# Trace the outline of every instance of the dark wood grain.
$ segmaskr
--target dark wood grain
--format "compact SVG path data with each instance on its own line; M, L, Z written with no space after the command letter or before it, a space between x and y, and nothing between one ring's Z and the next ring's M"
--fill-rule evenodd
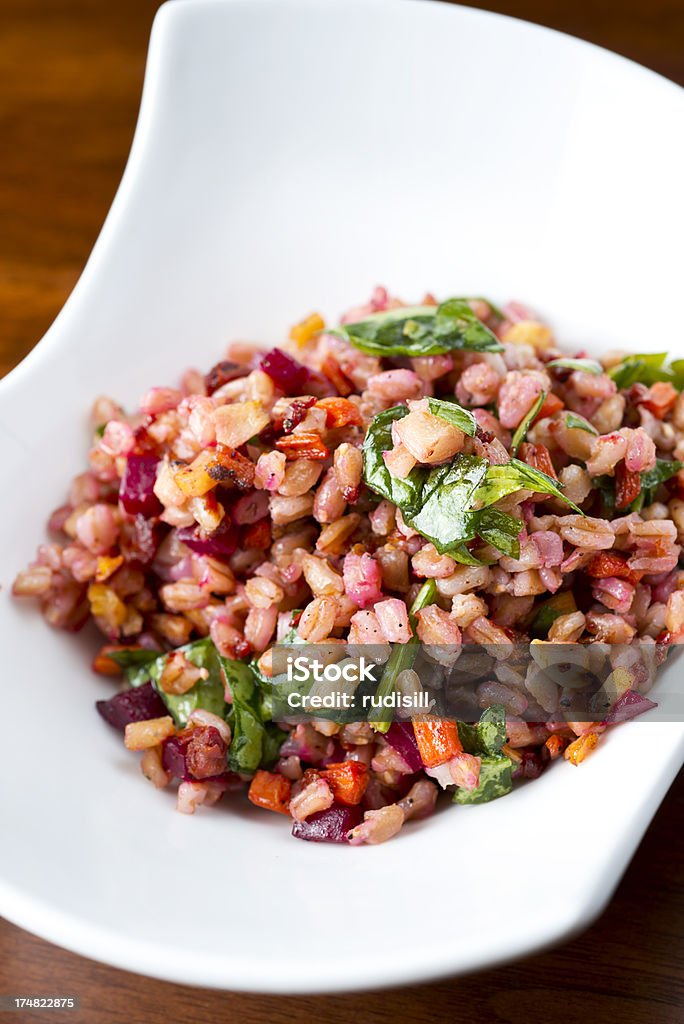
M78 994L82 1009L58 1014L59 1019L100 1024L237 1021L243 1024L312 1020L327 1024L441 1021L468 1024L526 1024L554 1020L585 1021L595 1024L679 1024L684 1018L684 816L684 775L668 795L608 910L584 935L554 951L477 976L391 992L319 998L276 998L215 993L165 984L114 970L63 951L0 921L0 993ZM134 128L150 25L158 3L153 0L0 0L0 374L7 371L37 342L65 300L83 266L118 184ZM511 0L507 3L473 3L555 27L612 48L684 84L684 5L681 0ZM25 1012L7 1020L45 1020L44 1013ZM530 862L551 852L530 849ZM516 927L502 910L502 928Z

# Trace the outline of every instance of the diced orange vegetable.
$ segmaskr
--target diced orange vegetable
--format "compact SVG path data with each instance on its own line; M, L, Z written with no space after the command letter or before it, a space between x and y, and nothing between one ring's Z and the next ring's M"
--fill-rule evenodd
M623 459L617 465L615 469L615 480L616 508L621 509L625 508L641 493L641 476L639 472L627 469Z
M567 744L567 739L562 737L554 732L546 741L545 745L549 753L551 760L555 760L560 756Z
M257 806L283 814L289 815L289 805L291 790L291 782L282 775L258 769L251 782L248 793L249 800Z
M648 390L647 396L638 403L647 409L658 419L662 420L667 415L674 405L678 397L678 392L670 382L660 381L653 384Z
M359 761L352 760L343 762L330 764L320 774L328 784L336 800L347 805L357 805L361 800L369 783L369 770L367 765Z
M457 725L454 721L430 718L413 720L414 733L422 761L426 767L435 767L448 761L463 750L459 737Z
M599 741L599 735L594 732L587 732L580 736L567 747L564 753L564 758L570 761L573 765L577 765L581 763L591 751L595 748Z
M352 393L354 389L353 385L345 375L336 359L332 355L328 355L323 362L321 367L322 371L341 396L345 397Z
M604 578L615 577L626 580L634 584L639 582L644 573L628 568L626 556L614 551L600 551L595 554L585 571L591 578Z
M126 606L112 588L103 583L93 583L88 588L87 595L92 615L107 620L117 627L122 625L126 618L127 612Z
M545 473L553 479L557 479L557 475L548 448L542 444L533 444L529 442L523 442L519 448L519 458L528 465L533 468Z
M349 425L362 426L362 421L359 409L354 403L345 398L326 397L316 402L316 406L323 409L326 413L326 420L328 428L335 428Z
M92 668L96 673L108 676L117 676L122 674L123 670L110 655L116 652L142 650L142 646L137 644L111 644L103 646L95 657L92 663Z
M219 484L234 484L242 489L252 486L254 476L254 464L234 449L218 443L217 446L201 451L191 464L180 469L175 475L174 480L181 491L189 497L200 497L206 494Z
M122 564L124 560L122 554L114 557L104 556L99 556L97 560L96 577L95 575L96 582L102 582L108 579Z
M329 457L330 452L317 433L301 432L283 436L276 441L276 447L285 453L288 459L305 458L322 461Z
M565 407L563 400L552 392L549 392L546 397L536 417L534 418L533 423L537 423L540 419L552 417L554 415Z
M308 343L319 332L325 329L325 320L317 313L313 313L296 325L291 328L289 338L301 347Z

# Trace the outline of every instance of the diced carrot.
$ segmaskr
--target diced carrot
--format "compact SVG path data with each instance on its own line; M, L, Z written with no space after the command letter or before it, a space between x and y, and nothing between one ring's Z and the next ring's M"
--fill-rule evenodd
M141 645L135 644L109 644L103 646L95 657L92 663L92 668L96 673L108 676L117 676L122 674L123 670L110 655L120 651L129 651L142 650Z
M321 461L327 459L330 452L317 433L301 432L280 437L276 442L276 447L285 453L287 458L293 459L304 458Z
M549 753L551 760L555 760L560 756L567 744L567 739L562 737L556 733L549 736L545 742L545 746Z
M319 332L325 329L325 322L319 313L313 313L297 324L292 327L290 331L290 339L295 342L298 346L302 347L306 344Z
M426 767L435 767L448 761L463 750L458 731L458 726L454 721L431 718L413 720L414 733L422 761Z
M595 748L599 741L599 735L594 732L587 732L578 737L577 739L568 745L564 752L564 758L570 761L573 765L577 765L581 763L591 751Z
M362 426L362 421L359 409L354 403L345 398L326 397L320 400L316 403L316 407L324 409L326 413L326 420L328 428L333 428L342 427L347 425Z
M553 479L557 479L557 475L548 448L542 444L535 444L528 442L523 442L519 448L519 456L521 460L531 467L545 473Z
M660 381L653 384L648 390L647 396L638 403L647 409L658 419L662 420L667 415L674 405L678 397L678 392L670 382Z
M266 517L254 523L244 527L241 534L241 539L240 546L242 550L252 549L265 550L271 545L272 538L270 517Z
M361 801L369 781L369 767L360 761L351 760L343 762L330 764L319 773L327 782L336 800L347 805L356 805Z
M538 422L541 418L550 418L565 407L563 400L552 392L549 392L546 397L538 413L534 419L533 424Z
M287 815L291 791L291 781L277 773L273 773L263 770L257 770L251 782L248 793L249 800L257 806Z
M629 568L626 557L616 551L600 551L595 554L585 570L588 575L593 578L605 578L616 577L635 584L639 582L644 573Z
M623 459L617 465L615 469L615 480L616 508L621 509L625 508L640 494L641 488L641 476L639 472L627 469Z
M338 362L332 355L327 355L321 367L322 371L341 396L346 397L354 391L354 386L344 374Z

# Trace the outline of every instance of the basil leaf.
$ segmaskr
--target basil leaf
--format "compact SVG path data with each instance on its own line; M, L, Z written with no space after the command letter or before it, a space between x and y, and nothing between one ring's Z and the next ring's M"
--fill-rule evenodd
M457 562L461 564L479 567L479 566L492 564L491 562L481 559L471 552L464 543L456 545L454 548L449 549L448 555Z
M343 325L330 332L343 338L364 352L381 357L402 356L416 357L440 354L459 349L473 351L502 351L503 347L494 334L475 315L465 299L450 299L438 306L405 307L371 315L363 321Z
M451 424L472 438L476 434L477 422L472 412L463 408L455 402L447 401L429 397L428 402L430 412Z
M601 364L596 360L584 358L568 358L565 357L552 360L546 364L546 368L554 368L567 369L596 375L603 374L605 371Z
M608 374L614 381L619 389L627 388L637 381L649 386L657 381L669 380L672 375L663 365L667 357L667 353L658 353L656 354L637 354L628 356L620 363L608 370Z
M185 726L192 711L199 709L207 710L223 718L226 711L223 680L220 669L220 657L212 641L207 637L176 649L185 654L186 658L197 667L206 668L209 674L207 678L199 681L185 694L168 694L159 686L159 681L169 655L158 657L149 667L149 673L155 688L166 705L177 726L181 728Z
M228 766L230 770L241 773L252 774L260 767L270 767L277 758L279 749L287 735L272 724L263 720L265 709L250 666L243 662L219 656L222 677L225 686L229 689L232 699L227 719L231 727L232 739L228 753Z
M160 657L160 651L157 651L144 648L124 648L117 650L109 651L106 656L120 667L125 670L133 668L145 667Z
M642 506L652 504L655 499L655 493L660 485L670 479L684 467L684 463L676 460L669 460L657 459L654 468L641 472L641 490Z
M485 460L476 456L459 455L449 466L433 468L426 481L421 498L421 506L417 512L405 515L407 523L432 542L439 553L444 553L459 543L474 539L477 534L477 516L470 511L475 493L487 474L488 464Z
M478 756L493 755L499 754L503 745L506 741L506 714L503 705L495 704L486 709L482 714L478 722L474 725L458 721L457 726L461 743L465 752Z
M477 513L477 533L484 541L515 560L519 558L520 552L519 535L523 528L523 523L514 517L495 508L487 508Z
M482 756L481 760L479 786L471 791L461 788L457 788L453 797L453 802L463 805L484 803L508 794L512 789L512 762L507 756L500 754Z
M560 484L544 473L514 458L507 464L490 466L485 479L475 495L475 501L482 506L490 505L508 495L522 489L527 489L540 493L546 493L562 500L580 514L584 513L564 496Z
M559 617L577 611L577 606L572 591L563 591L546 600L539 606L531 625L531 633L538 637L546 637L551 626Z
M598 436L599 432L590 422L583 417L571 412L568 412L565 417L565 426L569 428L580 429L593 435Z
M411 509L418 509L420 505L422 490L429 471L427 467L415 466L405 479L394 476L387 467L382 456L383 452L392 450L394 446L391 430L392 423L409 414L407 406L398 405L376 415L369 426L363 444L363 474L365 483L374 491L398 506L403 513Z
M520 423L513 436L511 450L515 457L519 446L525 438L529 429L542 407L547 396L547 392L542 391L533 405Z

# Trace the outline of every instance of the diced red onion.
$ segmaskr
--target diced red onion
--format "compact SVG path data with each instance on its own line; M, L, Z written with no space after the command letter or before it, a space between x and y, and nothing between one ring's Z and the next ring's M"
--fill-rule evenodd
M131 455L127 457L126 466L120 487L119 496L121 503L126 511L132 515L140 514L148 518L162 514L163 508L153 489L156 481L157 468L159 461L155 456L147 455Z
M225 559L231 556L237 548L239 533L227 514L213 533L203 535L198 527L184 527L177 529L176 533L179 540L197 554L206 555L220 559Z
M261 359L260 367L273 381L276 385L289 395L298 395L301 391L309 376L307 368L279 348L274 348Z
M412 724L394 721L385 735L386 741L398 752L412 772L418 771L424 767L415 738Z
M613 724L619 722L623 722L634 718L653 708L657 707L657 703L633 690L627 690L615 703L604 720L606 724Z
M362 812L359 806L347 806L334 803L330 808L312 815L302 821L293 821L292 835L296 838L314 842L348 843L347 835L349 831L357 826L362 821Z
M116 695L109 700L96 702L97 712L110 724L123 732L127 724L165 716L168 712L163 702L150 682L142 686L125 691Z

